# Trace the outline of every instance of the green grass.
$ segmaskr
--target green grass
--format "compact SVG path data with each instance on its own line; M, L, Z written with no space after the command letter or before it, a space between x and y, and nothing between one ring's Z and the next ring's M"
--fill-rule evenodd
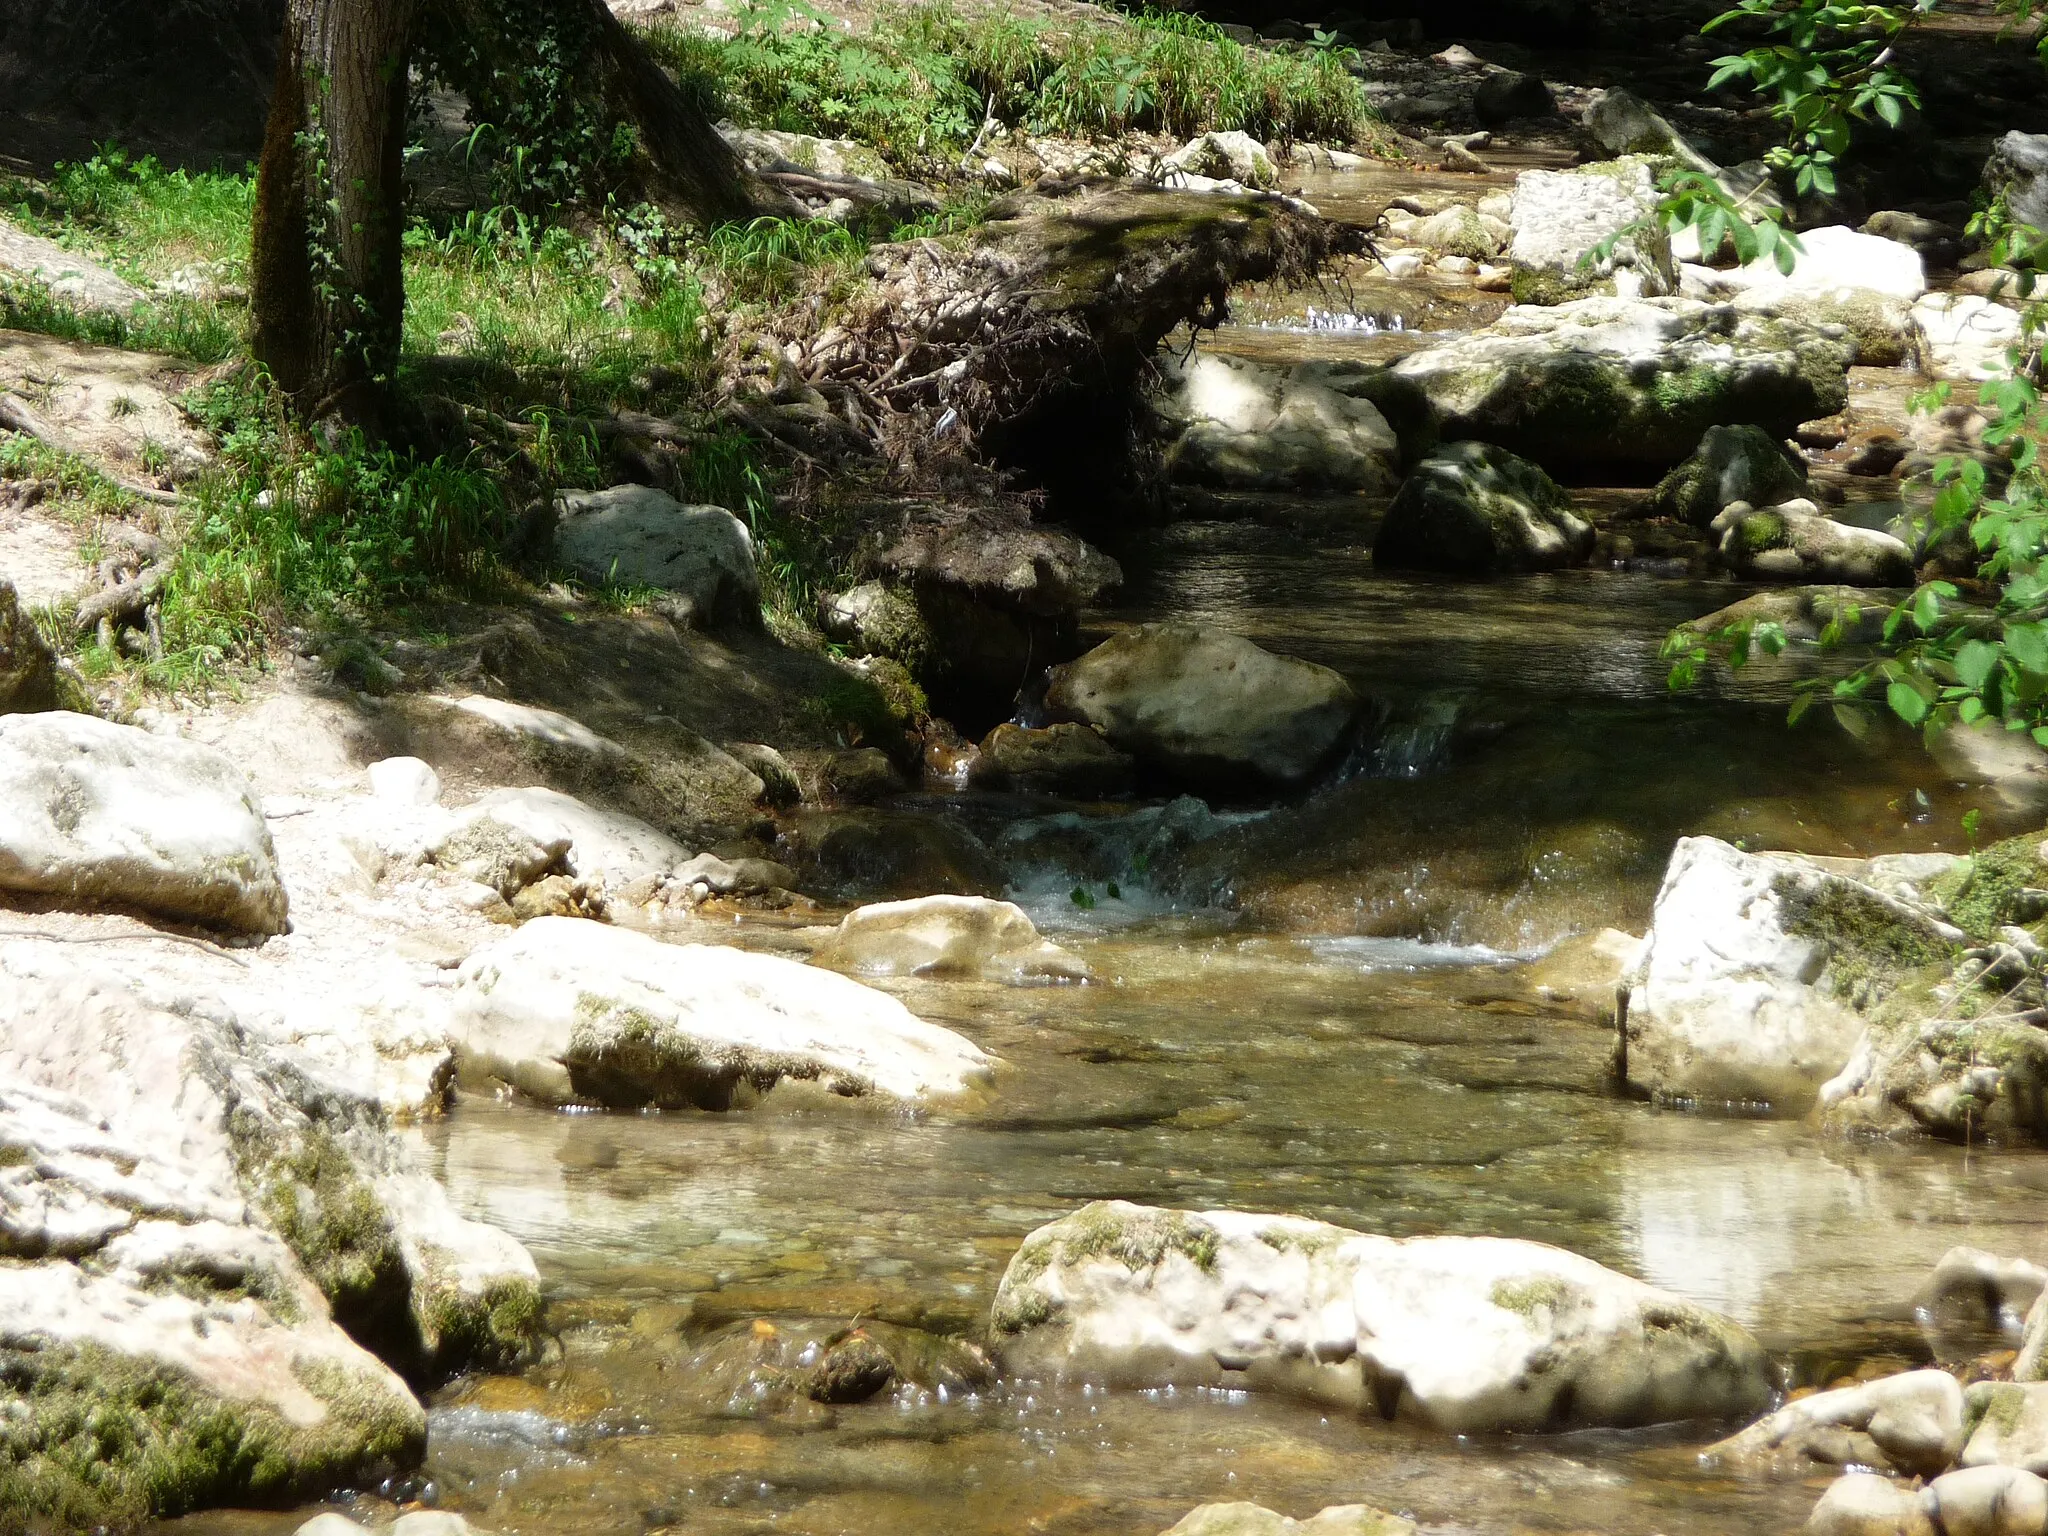
M1060 26L1003 12L965 16L944 0L879 11L868 30L852 36L799 0L770 0L741 9L739 33L726 40L659 24L647 35L658 56L739 119L783 130L857 139L872 145L905 170L930 169L956 157L975 137L987 110L1006 126L1034 132L1093 137L1148 130L1186 137L1208 130L1243 130L1263 140L1351 139L1370 130L1372 117L1362 89L1339 52L1290 53L1241 46L1210 24L1184 13L1152 11L1094 26Z

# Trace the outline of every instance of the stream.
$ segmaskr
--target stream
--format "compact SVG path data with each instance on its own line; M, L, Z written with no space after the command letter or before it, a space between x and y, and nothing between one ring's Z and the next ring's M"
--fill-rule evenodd
M469 1099L426 1134L428 1156L464 1210L515 1234L540 1262L562 1351L522 1377L462 1381L435 1397L427 1468L397 1496L429 1496L488 1530L598 1536L655 1531L877 1536L1152 1536L1207 1499L1251 1499L1293 1515L1364 1500L1448 1534L1793 1532L1826 1482L1752 1483L1705 1474L1695 1452L1728 1426L1510 1439L1454 1438L1235 1392L1070 1390L978 1378L834 1408L758 1388L743 1366L773 1340L820 1338L853 1319L964 1340L979 1330L1005 1265L1027 1232L1091 1199L1281 1211L1386 1234L1483 1233L1553 1242L1727 1312L1756 1331L1798 1386L1902 1369L1931 1359L1911 1302L1937 1257L1958 1243L2040 1260L2048 1158L2029 1152L1843 1143L1791 1123L1663 1112L1614 1091L1609 1027L1533 996L1523 962L1565 936L1611 926L1641 933L1674 838L1691 833L1843 856L1962 846L1961 815L1986 797L1948 784L1903 731L1861 743L1829 724L1785 727L1790 663L1672 698L1657 651L1665 632L1750 590L1647 570L1592 569L1473 582L1373 570L1370 507L1271 498L1224 520L1172 523L1120 548L1131 581L1097 631L1168 616L1218 626L1343 671L1383 714L1352 775L1303 806L1225 816L1165 874L1133 865L1118 824L1157 813L936 793L910 802L967 821L1009 865L1032 916L1094 968L1095 984L1041 989L915 980L885 983L918 1015L959 1030L1009 1063L985 1105L913 1116L770 1103L736 1114L575 1115ZM1271 317L1212 344L1264 356L1356 356L1421 338L1285 326ZM159 1534L283 1536L298 1514L209 1513L158 1526ZM1333 176L1308 189L1331 212L1364 210L1386 187ZM787 937L766 923L741 939L776 947ZM1587 493L1596 514L1627 495Z

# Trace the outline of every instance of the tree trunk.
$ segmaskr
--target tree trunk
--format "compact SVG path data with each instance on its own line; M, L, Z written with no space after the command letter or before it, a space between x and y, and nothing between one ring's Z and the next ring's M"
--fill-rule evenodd
M412 0L290 0L259 174L252 252L252 349L301 414L310 419L334 418L381 438L389 434L403 314L402 175Z
M700 106L674 83L635 36L616 17L605 0L567 0L586 7L622 103L636 124L656 178L657 200L678 207L700 226L751 218L764 212L789 212L787 197L756 185Z

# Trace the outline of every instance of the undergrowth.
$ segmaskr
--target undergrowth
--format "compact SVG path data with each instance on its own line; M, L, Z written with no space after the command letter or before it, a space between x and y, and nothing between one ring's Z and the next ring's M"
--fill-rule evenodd
M860 139L912 171L960 154L990 116L1008 128L1093 138L1133 131L1158 131L1186 137L1208 130L1243 130L1262 140L1332 139L1345 142L1368 130L1372 112L1341 51L1283 52L1240 45L1211 24L1181 12L1155 11L1091 26L1057 25L1004 12L966 16L944 0L879 11L866 31L847 37L838 22L798 0L764 0L741 9L737 34L725 39L658 23L647 35L656 54L736 117L777 129Z

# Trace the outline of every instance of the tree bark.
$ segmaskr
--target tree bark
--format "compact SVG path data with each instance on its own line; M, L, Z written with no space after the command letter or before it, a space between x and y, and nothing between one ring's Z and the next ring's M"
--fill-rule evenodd
M566 0L587 8L622 104L636 124L657 181L657 200L678 207L700 226L751 218L767 212L789 212L790 198L757 185L698 104L673 82L640 42L615 16L605 0Z
M403 314L402 233L402 169L413 0L290 0L260 167L252 249L252 349L301 414L310 419L334 418L381 438L389 434Z

